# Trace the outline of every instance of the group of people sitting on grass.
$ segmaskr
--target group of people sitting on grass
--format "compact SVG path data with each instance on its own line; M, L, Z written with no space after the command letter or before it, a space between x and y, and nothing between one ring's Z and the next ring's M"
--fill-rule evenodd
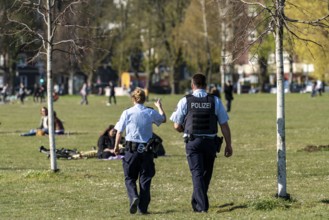
M124 154L124 149L125 139L123 136L120 142L121 147L122 151L121 151L120 155L116 155L113 150L114 149L115 139L117 131L114 129L114 125L110 124L100 135L97 142L97 148L87 152L86 157L96 157L99 159L109 159L116 158L121 159ZM48 110L46 107L42 107L40 112L41 116L39 127L35 129L31 129L28 133L22 133L21 136L41 136L49 134L48 128L49 122L48 114ZM65 133L65 129L64 128L63 123L57 116L56 112L54 110L54 133L57 135L61 135ZM157 156L161 156L165 155L165 151L162 145L162 139L154 133L154 138L157 138L159 145L158 149ZM47 153L48 151L45 147L40 148L40 152ZM80 158L84 157L81 152L79 157L71 156L72 159ZM72 152L68 149L64 149L69 152ZM63 148L62 151L58 153L63 154Z
M48 114L48 110L46 107L42 107L40 112L41 116L40 123L37 129L32 129L28 132L26 133L22 133L21 136L33 136L38 135L36 136L41 136L45 135L49 133L48 128L49 130L49 122L48 124L49 119ZM56 112L54 110L54 130L55 134L60 135L64 134L65 133L65 129L64 128L63 123L57 116Z

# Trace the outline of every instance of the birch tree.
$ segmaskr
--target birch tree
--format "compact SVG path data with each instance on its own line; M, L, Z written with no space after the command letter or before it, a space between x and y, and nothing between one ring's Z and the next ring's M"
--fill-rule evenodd
M226 56L227 48L227 38L228 38L227 34L228 26L227 28L228 22L227 18L228 16L228 11L230 10L230 6L228 0L216 0L218 11L219 17L218 15L219 20L220 28L217 29L220 30L220 37L219 41L221 42L221 92L224 93L225 80L226 68L226 60L227 54Z
M86 48L82 45L84 41L77 36L73 34L67 39L57 39L56 35L60 28L68 29L69 28L85 28L75 23L71 22L75 19L68 20L67 18L77 16L78 12L78 6L87 2L84 0L37 0L33 1L19 0L15 0L8 12L7 20L14 26L10 33L19 33L23 36L29 36L29 41L25 42L26 45L33 43L38 46L34 47L35 55L29 60L32 61L41 57L45 57L47 66L47 99L48 111L49 133L49 140L50 156L51 170L55 172L58 170L56 159L56 149L54 131L54 126L53 89L53 68L52 64L53 60L53 54L55 51L59 51L78 57L80 52L81 52ZM37 26L31 25L31 22L21 19L17 14L27 14L39 21L44 28L42 29ZM66 45L65 49L60 46L64 44Z
M286 178L286 147L285 124L285 104L284 85L283 87L284 79L283 50L284 31L285 29L288 36L299 40L317 45L321 47L321 45L315 41L299 35L296 31L304 26L299 26L295 30L290 26L294 26L297 24L302 24L308 26L317 27L321 29L329 29L329 24L328 20L329 16L328 12L317 19L309 20L303 20L296 18L290 18L285 13L285 8L289 1L281 0L266 1L262 3L254 1L240 0L244 4L256 6L264 9L264 11L271 19L263 33L273 33L275 37L276 70L277 84L277 115L276 119L277 129L277 176L278 186L277 193L278 197L288 198Z

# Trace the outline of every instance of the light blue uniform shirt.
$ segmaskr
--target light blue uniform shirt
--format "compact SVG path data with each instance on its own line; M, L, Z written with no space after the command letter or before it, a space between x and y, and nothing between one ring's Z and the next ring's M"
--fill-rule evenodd
M151 138L153 134L152 125L153 123L159 126L164 120L164 116L159 113L154 109L148 108L141 104L135 104L134 106L124 111L123 112L118 122L116 123L115 128L118 132L122 132L126 129L126 133L125 137L126 141L141 143L146 143Z
M171 121L178 124L183 125L184 119L186 117L187 113L187 101L186 97L184 97L178 102L176 110L172 114L170 118ZM218 124L222 124L226 123L229 119L228 115L221 101L218 97L215 97L215 116L216 114L218 120ZM196 89L192 94L193 96L198 97L204 97L208 95L206 91L202 89ZM212 135L214 134L210 134L208 135Z

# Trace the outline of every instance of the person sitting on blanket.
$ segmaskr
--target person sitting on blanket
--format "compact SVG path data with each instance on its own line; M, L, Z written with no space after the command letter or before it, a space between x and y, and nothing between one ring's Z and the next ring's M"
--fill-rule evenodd
M33 136L38 135L36 136L41 136L45 135L49 133L49 122L48 124L49 119L48 114L48 110L46 107L42 107L40 112L41 116L39 127L35 129L31 129L29 132L21 134L21 136ZM62 122L57 116L56 112L54 110L54 133L57 135L61 135L65 133L64 127Z
M41 135L48 134L48 109L46 107L42 107L40 111L41 117L39 127L35 129L31 129L29 132L21 134L21 136L30 136Z
M54 110L54 120L55 134L60 135L64 134L65 133L65 129L64 128L63 123L57 116L56 112Z
M97 154L98 159L108 159L109 157L113 157L117 156L114 154L113 148L114 150L115 139L117 131L114 129L114 125L110 124L101 134L98 140L97 147L98 145L98 149ZM125 142L124 138L122 138L121 143L122 144ZM123 152L121 155L122 155L125 153Z

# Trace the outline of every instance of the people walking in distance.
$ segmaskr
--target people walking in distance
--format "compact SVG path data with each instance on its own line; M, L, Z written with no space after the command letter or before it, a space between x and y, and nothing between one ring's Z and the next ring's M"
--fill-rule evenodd
M18 97L20 100L21 104L24 104L24 100L26 95L26 91L25 87L23 83L20 83L20 85L18 93Z
M46 87L44 83L42 83L39 88L40 102L41 103L46 101L45 97L46 95Z
M7 103L8 89L8 83L6 83L3 87L1 91L1 95L2 101L3 103Z
M231 111L231 107L233 99L234 99L233 96L233 86L230 80L228 80L224 87L224 91L226 102L226 108L227 112L230 112Z
M80 104L83 105L83 104L88 105L88 86L86 82L85 83L84 82L80 91L81 96L81 100Z
M322 96L323 82L321 80L317 80L316 89L319 96Z
M109 83L109 100L108 105L111 105L112 103L112 99L114 100L114 104L116 104L115 88L115 86L113 82L111 80Z
M315 97L317 92L317 81L313 81L312 88L311 97Z
M39 102L40 93L39 89L40 91L40 89L37 83L35 83L33 87L33 100L35 103Z

